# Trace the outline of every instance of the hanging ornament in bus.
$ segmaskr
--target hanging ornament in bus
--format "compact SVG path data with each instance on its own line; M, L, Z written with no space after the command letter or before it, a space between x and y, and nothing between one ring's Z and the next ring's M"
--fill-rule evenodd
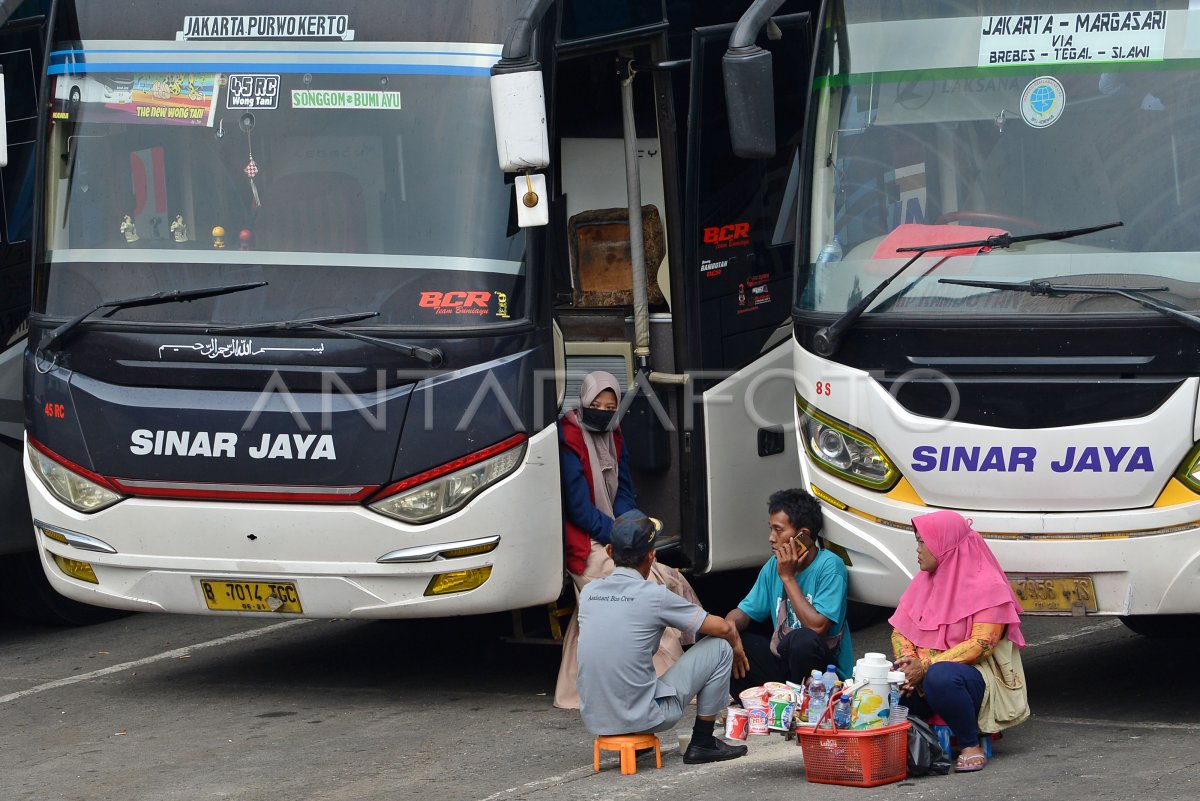
M132 243L138 241L139 237L136 229L136 225L130 215L124 215L123 219L120 225L120 232L124 237L127 243Z
M250 180L250 185L252 192L255 209L262 205L254 179L258 175L259 169L251 151L249 160L244 170Z
M259 168L253 156L251 136L251 132L254 126L254 115L245 112L239 120L239 126L247 134L247 141L249 160L243 171L249 178L253 199L253 208L261 207L261 201L254 178L259 174Z

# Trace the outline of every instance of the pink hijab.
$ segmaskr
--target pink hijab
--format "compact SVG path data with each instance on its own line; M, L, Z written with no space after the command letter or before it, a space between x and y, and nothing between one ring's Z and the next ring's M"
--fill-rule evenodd
M1025 641L1020 629L1019 602L1012 590L1005 574L984 540L959 513L945 510L915 517L912 521L914 528L936 558L937 566L933 572L919 571L902 595L895 613L889 620L893 627L919 647L945 650L967 640L975 623L1007 624L1006 637L1019 647L1024 647Z

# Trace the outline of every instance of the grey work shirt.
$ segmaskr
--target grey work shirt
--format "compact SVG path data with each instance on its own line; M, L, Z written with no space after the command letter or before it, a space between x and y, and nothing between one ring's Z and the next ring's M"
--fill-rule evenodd
M656 676L653 660L665 627L674 627L686 633L696 633L708 613L661 585L645 579L633 568L617 567L607 578L590 582L582 589L578 611L579 638L577 686L581 701L581 714L586 728L594 734L625 734L650 730L665 719L655 699L677 695L676 690Z

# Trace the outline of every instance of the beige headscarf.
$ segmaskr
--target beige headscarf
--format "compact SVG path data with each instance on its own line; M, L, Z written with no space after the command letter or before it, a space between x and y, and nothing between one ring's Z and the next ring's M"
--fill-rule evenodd
M595 432L583 427L580 411L575 411L576 419L581 428L590 466L595 506L611 518L615 517L613 506L618 488L618 457L613 431ZM604 371L594 371L583 378L580 393L580 409L588 407L603 390L611 390L620 400L621 392L618 382L612 374Z

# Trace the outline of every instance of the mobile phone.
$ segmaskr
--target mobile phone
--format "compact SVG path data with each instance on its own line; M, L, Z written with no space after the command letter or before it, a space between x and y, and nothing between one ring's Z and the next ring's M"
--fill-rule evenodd
M807 552L808 548L806 544L799 540L800 534L798 533L787 541L796 545L798 549L797 558L802 557Z

